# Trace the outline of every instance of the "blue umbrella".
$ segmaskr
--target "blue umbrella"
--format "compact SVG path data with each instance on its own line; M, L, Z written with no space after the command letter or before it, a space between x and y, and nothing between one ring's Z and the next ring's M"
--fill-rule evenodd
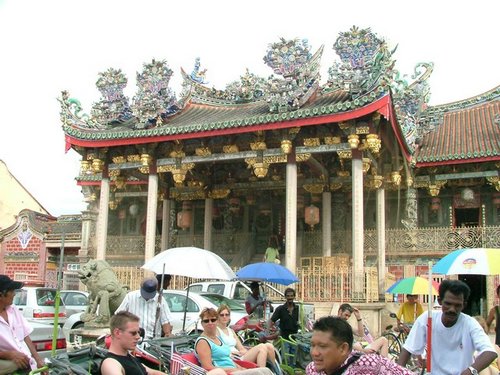
M247 265L236 272L238 279L242 280L263 281L275 283L283 285L289 285L299 281L297 277L288 269L278 264L267 262L260 262Z

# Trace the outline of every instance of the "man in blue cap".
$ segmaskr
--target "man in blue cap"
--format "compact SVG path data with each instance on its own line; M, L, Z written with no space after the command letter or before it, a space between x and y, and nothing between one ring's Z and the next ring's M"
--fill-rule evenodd
M172 326L170 322L172 319L170 311L166 302L163 297L159 303L159 295L157 292L158 286L158 282L156 278L147 278L143 280L140 290L133 291L128 293L116 311L127 311L137 315L140 319L140 327L144 329L145 333L145 340L162 337L162 332L164 336L170 336L172 331Z

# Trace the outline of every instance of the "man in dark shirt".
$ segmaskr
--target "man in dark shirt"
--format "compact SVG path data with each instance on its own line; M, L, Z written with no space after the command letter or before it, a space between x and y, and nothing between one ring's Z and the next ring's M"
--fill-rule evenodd
M126 311L120 311L111 317L110 324L111 340L111 344L106 358L102 361L100 370L102 375L114 375L118 374L129 375L164 375L167 373L152 369L144 365L128 352L134 350L140 338L139 331L140 333L139 318L135 315Z
M276 321L280 321L279 325L282 338L289 339L290 335L298 332L299 324L299 306L293 302L296 295L295 290L291 288L287 288L285 291L285 295L286 301L283 305L278 306L271 317L270 326L271 330L276 322Z

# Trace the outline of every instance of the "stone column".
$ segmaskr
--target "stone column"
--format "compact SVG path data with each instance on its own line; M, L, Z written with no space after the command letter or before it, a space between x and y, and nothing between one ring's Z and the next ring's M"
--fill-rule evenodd
M162 223L161 246L161 251L165 250L167 249L169 244L170 224L170 215L171 203L172 201L166 198L164 200L163 198L162 213Z
M156 227L158 191L158 175L155 170L154 172L150 171L148 178L148 192L147 201L146 222L145 245L145 262L154 257L155 253Z
M207 250L212 250L212 228L213 206L213 199L211 198L206 198L205 200L205 204L204 227L204 249Z
M296 272L297 260L297 173L296 156L294 150L292 153L288 155L286 169L286 201L285 246L285 266L294 273Z
M78 256L80 263L86 263L91 257L95 250L91 248L90 240L92 233L92 231L95 225L97 215L95 211L91 210L83 210L82 213L82 227L81 242L81 246L78 252Z
M323 247L322 252L323 256L328 257L332 256L331 242L332 234L331 217L332 203L331 192L323 192L322 195L322 241Z
M385 280L386 270L385 259L386 255L385 232L386 227L385 224L385 189L382 187L376 190L376 212L377 234L378 274L378 287L379 301L385 300Z
M355 297L361 297L363 292L364 274L364 224L363 201L363 182L362 159L362 154L358 149L353 149L352 152L352 260L353 292Z
M410 187L408 187L406 191L406 196L405 215L406 219L404 223L407 229L413 229L417 228L418 224L418 210L417 193L417 189Z
M106 255L107 237L108 224L109 202L110 184L110 180L106 170L102 172L101 188L99 202L99 206L97 222L96 233L96 260L105 260Z

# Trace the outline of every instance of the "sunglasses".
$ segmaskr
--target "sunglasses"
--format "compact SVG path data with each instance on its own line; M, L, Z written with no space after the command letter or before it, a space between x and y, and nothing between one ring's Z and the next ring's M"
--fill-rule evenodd
M220 313L219 316L224 317L230 316L230 313Z
M140 335L140 331L123 331L129 333L131 336L135 336Z
M204 322L205 324L211 322L211 323L215 323L217 320L217 318L212 318L208 319L203 319L201 320L203 324Z

